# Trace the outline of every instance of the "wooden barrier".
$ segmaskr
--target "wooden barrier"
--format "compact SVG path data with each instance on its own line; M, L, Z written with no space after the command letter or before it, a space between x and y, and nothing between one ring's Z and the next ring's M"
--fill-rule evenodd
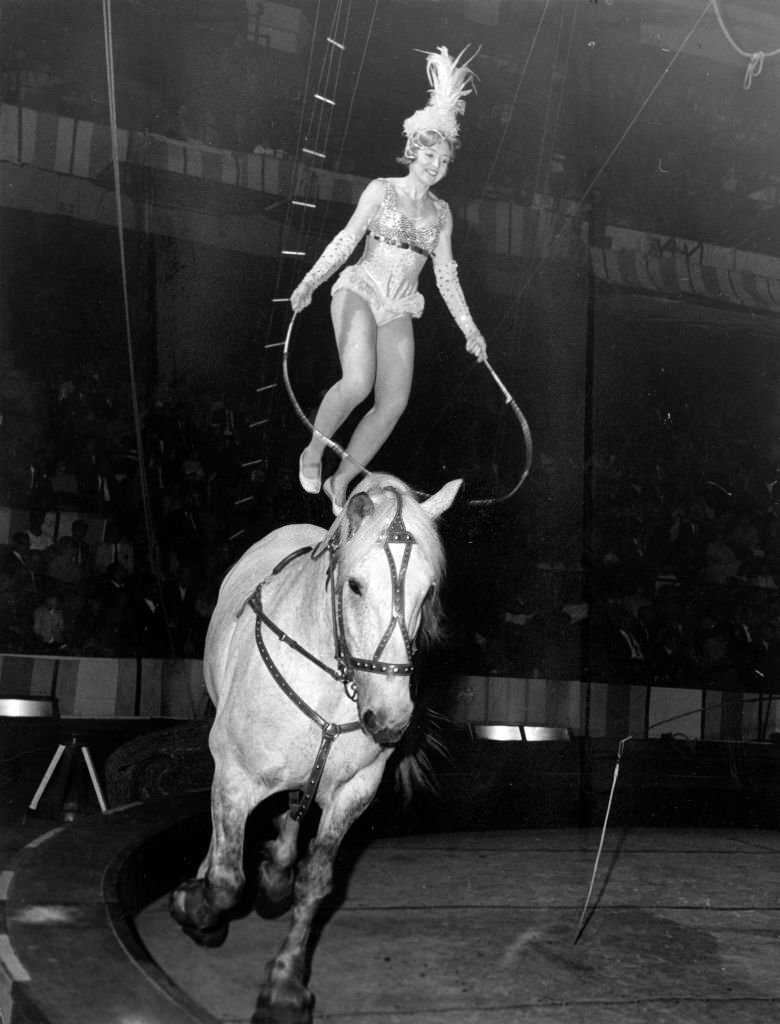
M480 676L463 676L453 681L445 712L454 722L473 725L539 725L566 728L574 735L596 738L620 738L630 735L636 738L655 738L672 735L699 740L763 741L780 731L780 695L642 685L637 686L609 683Z
M0 695L29 696L56 696L61 715L91 718L104 718L133 716L180 719L194 719L202 716L206 701L202 677L202 662L198 660L63 657L4 654L0 656Z
M755 693L606 683L489 676L462 676L451 680L448 703L443 709L450 719L461 725L531 725L567 728L572 736L656 738L673 735L699 740L760 741L780 732L780 697ZM105 718L134 716L186 720L202 718L207 704L200 660L59 657L6 654L0 655L0 696L57 697L61 715L91 718Z

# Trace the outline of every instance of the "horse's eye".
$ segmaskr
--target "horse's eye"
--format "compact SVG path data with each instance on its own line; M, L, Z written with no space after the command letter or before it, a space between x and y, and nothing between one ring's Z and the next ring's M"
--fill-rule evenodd
M361 584L356 578L351 578L348 580L348 584L350 591L358 596L361 596L363 592L363 588Z

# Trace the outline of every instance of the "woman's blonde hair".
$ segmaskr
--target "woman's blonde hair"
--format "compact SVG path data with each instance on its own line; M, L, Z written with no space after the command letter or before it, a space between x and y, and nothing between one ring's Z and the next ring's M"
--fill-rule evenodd
M406 140L404 151L402 156L396 158L398 162L408 166L413 162L420 149L435 146L442 142L447 143L450 151L450 159L454 160L455 150L459 147L460 143L458 139L450 139L444 136L438 129L430 128L416 132Z

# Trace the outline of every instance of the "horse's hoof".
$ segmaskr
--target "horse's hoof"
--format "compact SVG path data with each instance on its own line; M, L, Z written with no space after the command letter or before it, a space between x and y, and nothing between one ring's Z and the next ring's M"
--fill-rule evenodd
M196 932L207 934L211 933L222 927L220 920L221 914L207 900L204 892L205 886L203 879L192 879L183 883L171 894L169 908L171 915L184 929L189 934Z
M190 938L197 944L204 947L211 948L221 946L224 942L227 936L229 929L229 925L226 920L210 929L202 929L192 926L186 924L182 924L182 929L186 935Z
M268 1001L265 990L261 988L261 993L259 997L250 1024L312 1024L313 1018L314 997L305 989L303 990L308 998L303 1005Z
M278 898L272 896L264 890L260 890L254 901L254 908L256 913L261 917L265 919L274 919L280 917L289 911L293 902L293 892L291 887L290 892Z
M251 1024L312 1024L315 997L294 975L274 973L271 965L268 978L261 986Z
M258 1005L251 1019L250 1024L311 1024L313 1018L310 1012L302 1016L298 1013L294 1011L290 1011L286 1008L280 1009L268 1006L262 1006Z

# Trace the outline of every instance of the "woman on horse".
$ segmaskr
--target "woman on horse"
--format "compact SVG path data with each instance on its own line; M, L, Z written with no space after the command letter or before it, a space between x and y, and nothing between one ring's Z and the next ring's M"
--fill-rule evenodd
M461 288L452 249L452 217L448 204L429 190L446 176L458 142L457 116L463 113L474 75L466 61L451 57L445 47L427 55L427 71L431 85L429 103L404 121L405 147L401 162L409 168L405 176L372 180L363 192L347 225L335 236L290 296L294 314L310 304L313 291L346 262L363 236L366 244L359 262L344 269L332 287L331 313L341 366L341 377L326 393L315 417L313 437L298 459L301 488L312 495L324 491L336 516L344 506L348 485L366 467L390 435L407 405L413 376L414 338L411 321L421 316L425 300L417 289L419 275L428 257L432 258L437 288L466 339L466 349L480 361L486 358L486 342L473 320ZM321 464L325 443L373 389L373 405L357 424L336 472L322 484Z

